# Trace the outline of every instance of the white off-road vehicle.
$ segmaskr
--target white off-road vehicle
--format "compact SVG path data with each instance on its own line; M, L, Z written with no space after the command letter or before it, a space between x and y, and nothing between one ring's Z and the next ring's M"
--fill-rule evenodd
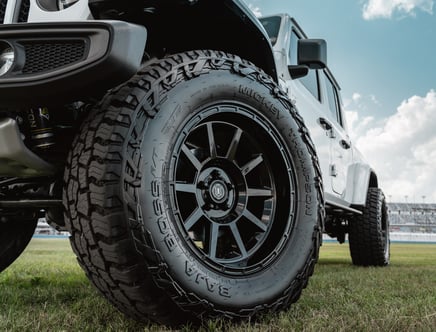
M129 316L142 321L151 320L171 325L214 317L249 318L265 312L284 309L299 298L315 268L323 232L343 242L348 234L352 260L355 265L385 266L389 261L389 235L385 201L375 171L367 164L348 137L337 83L326 65L326 42L307 38L295 21L285 14L257 19L240 0L0 0L0 185L0 271L4 270L21 254L31 238L38 219L44 217L55 229L69 231L72 247L89 279L111 303Z

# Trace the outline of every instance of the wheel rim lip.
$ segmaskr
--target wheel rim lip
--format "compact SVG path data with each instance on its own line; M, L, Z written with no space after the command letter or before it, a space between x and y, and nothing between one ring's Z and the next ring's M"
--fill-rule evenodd
M190 248L203 262L212 267L218 272L229 274L246 276L247 274L256 272L269 266L272 262L278 258L283 250L293 228L295 216L297 215L297 208L298 194L296 190L296 180L295 167L288 151L281 137L269 120L247 105L241 105L231 101L223 103L209 105L197 111L197 116L192 116L183 123L182 128L184 139L177 138L171 154L170 179L172 190L170 190L170 202L179 216L175 221L178 229L186 240ZM241 258L227 259L211 258L189 239L189 231L185 226L178 207L176 187L177 175L176 177L177 160L174 156L181 153L181 146L192 132L208 123L207 119L218 114L222 116L228 115L232 116L237 113L238 117L245 117L253 121L257 126L262 127L268 134L271 141L280 142L275 148L280 152L281 156L280 162L283 163L286 167L289 184L289 211L284 229L284 233L275 245L274 249L261 260L249 266L238 267L232 264L239 262ZM247 251L247 257L249 258L261 248L268 237L270 232L274 225L274 218L276 211L271 214L272 218L261 240L251 249ZM230 226L237 224L243 215L238 215L235 219L226 224ZM213 122L230 125L236 127L231 123L222 120ZM244 186L248 192L248 186L245 180ZM229 111L228 109L232 107L238 111ZM221 106L225 111L216 111ZM205 163L202 168L207 164Z

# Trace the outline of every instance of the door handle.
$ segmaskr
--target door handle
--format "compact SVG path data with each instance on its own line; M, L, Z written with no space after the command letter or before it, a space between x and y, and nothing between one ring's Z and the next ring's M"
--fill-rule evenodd
M329 137L332 138L336 138L335 132L333 128L333 126L330 121L322 117L321 116L318 120L321 127L326 131L327 131Z
M322 117L321 117L318 119L319 123L324 130L329 131L327 130L332 130L333 127L331 123L326 119Z
M346 149L350 149L351 145L352 144L348 141L344 139L343 139L341 140L340 141L340 145L342 148L348 150Z

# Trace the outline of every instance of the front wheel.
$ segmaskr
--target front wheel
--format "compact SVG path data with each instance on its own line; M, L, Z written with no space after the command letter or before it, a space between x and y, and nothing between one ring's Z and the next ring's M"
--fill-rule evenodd
M314 149L302 119L272 79L251 64L232 55L211 51L198 51L179 54L152 63L123 87L109 95L89 117L76 140L65 176L66 183L65 202L72 244L81 264L98 289L122 311L140 320L152 319L166 324L213 317L246 318L272 309L281 310L298 299L314 269L320 244L323 209L321 177Z
M381 189L377 188L368 188L366 204L362 211L362 215L356 217L349 223L349 244L353 265L370 266L385 266L389 264L390 256L389 222L385 197Z

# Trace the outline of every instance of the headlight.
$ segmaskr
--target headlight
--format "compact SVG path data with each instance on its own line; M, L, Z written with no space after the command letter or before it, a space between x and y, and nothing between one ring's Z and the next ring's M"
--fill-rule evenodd
M63 10L68 8L75 4L75 3L79 1L80 0L58 0L58 8L59 10Z
M15 53L13 49L8 43L4 42L0 42L0 76L2 76L8 72L13 65L14 63L15 57Z

